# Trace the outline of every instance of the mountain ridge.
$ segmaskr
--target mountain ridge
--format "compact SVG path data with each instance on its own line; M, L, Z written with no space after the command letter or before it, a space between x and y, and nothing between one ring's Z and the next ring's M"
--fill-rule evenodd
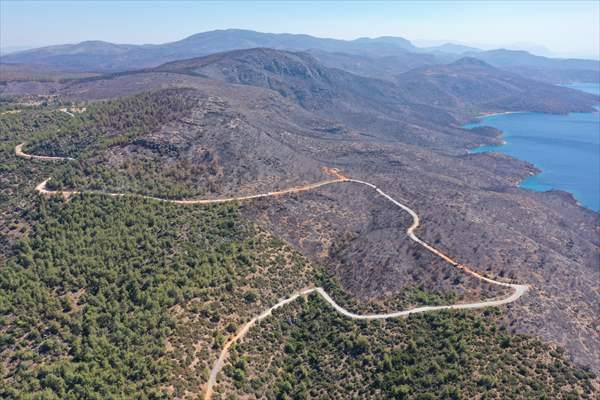
M589 95L570 89L538 81L530 80L519 75L496 67L478 58L467 56L448 64L420 67L396 76L394 82L407 93L411 93L411 100L416 103L433 105L448 110L466 109L476 113L486 112L492 109L499 111L521 111L563 113L577 111L590 112L594 110L594 103L598 101L598 96Z
M209 56L171 62L155 68L151 71L189 73L233 83L264 87L277 91L285 97L294 97L305 108L325 108L331 105L331 101L342 102L349 97L353 97L354 101L363 99L372 105L377 104L373 110L374 114L383 109L390 110L390 105L408 107L413 103L425 106L433 105L447 111L456 111L468 106L470 111L537 111L561 113L573 111L592 111L595 97L569 89L527 79L515 74L499 69L477 58L463 57L449 64L419 67L397 76L393 83L373 78L361 77L342 70L324 66L309 53L256 48L213 54ZM281 75L295 83L289 84L280 83ZM435 86L422 86L427 82L434 84L434 77L438 77ZM431 99L431 94L443 95L442 99ZM445 101L453 106L443 106Z
M59 102L84 102L88 110L55 129L40 132L36 142L27 131L18 138L35 154L61 154L80 159L54 175L54 182L68 188L131 192L178 198L262 193L324 179L321 167L338 168L349 177L370 182L411 205L427 223L422 236L486 274L529 283L535 288L527 297L507 310L511 330L536 333L546 340L563 344L577 360L598 367L597 332L591 323L595 306L598 215L579 207L559 192L537 193L515 187L518 182L536 171L531 165L497 154L467 154L466 149L493 142L495 133L463 129L460 118L472 117L483 111L522 110L523 104L506 103L506 99L536 95L553 108L564 94L577 93L563 104L577 110L577 101L593 101L586 95L553 86L554 96L543 96L520 89L523 78L469 57L448 65L424 66L411 72L443 92L456 78L465 92L453 91L461 102L448 109L414 97L418 93L391 81L373 79L326 66L306 52L295 53L271 49L245 49L167 64L157 68L59 83L9 84L0 87L3 93L30 95L36 89ZM408 217L355 187L331 187L297 197L264 199L241 211L261 226L327 268L348 292L362 299L377 299L403 292L407 284L424 282L426 290L455 285L446 265L439 265L404 241ZM181 97L185 106L180 116L165 121L158 116L171 114L166 107ZM472 99L473 86L500 95ZM27 109L18 114L8 114L4 119L22 118L29 121ZM544 88L548 85L528 79L526 84ZM109 99L137 95L114 102Z
M90 40L78 43L44 47L3 55L0 62L7 63L38 64L81 72L118 72L135 69L155 67L167 62L238 49L264 47L292 51L311 51L315 54L322 54L319 58L329 66L340 67L351 72L374 76L382 72L375 66L382 58L392 57L385 62L391 63L387 70L393 69L400 73L419 66L452 62L464 55L476 57L496 66L525 76L553 81L565 81L581 79L591 80L598 79L600 62L592 60L570 59L558 59L536 56L526 52L500 49L486 51L453 45L445 45L429 48L416 47L409 40L399 37L385 36L374 38L361 38L350 40L323 38L302 34L276 33L266 33L240 29L228 29L196 33L177 41L158 44L119 44L95 40ZM332 54L343 54L346 58L340 61Z

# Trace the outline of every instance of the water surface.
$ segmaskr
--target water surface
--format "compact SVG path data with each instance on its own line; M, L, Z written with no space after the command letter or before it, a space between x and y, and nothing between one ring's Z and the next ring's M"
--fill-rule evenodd
M521 113L494 115L482 118L479 122L466 125L467 128L484 125L491 126L504 132L502 138L506 143L498 146L484 146L471 150L476 153L492 151L504 153L516 158L530 162L543 171L539 174L528 178L521 183L521 187L537 191L545 191L553 189L560 189L571 193L584 206L600 212L600 113L573 113L566 115L556 115L540 113ZM583 87L589 92L600 89L598 84L578 84L581 91Z
M600 96L600 82L594 82L590 83L574 83L566 84L562 85L562 86L574 89L593 94L598 95Z

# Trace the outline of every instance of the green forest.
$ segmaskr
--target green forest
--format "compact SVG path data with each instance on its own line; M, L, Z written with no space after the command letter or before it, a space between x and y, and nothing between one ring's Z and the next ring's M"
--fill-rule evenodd
M67 204L60 201L41 202L34 218L36 224L32 234L19 242L17 259L6 266L0 273L0 308L3 330L0 341L3 358L10 361L1 374L10 376L2 390L4 398L19 398L23 393L46 398L105 398L118 397L155 398L160 396L160 385L167 381L171 367L164 358L164 339L172 333L175 323L168 312L168 307L193 297L203 288L220 286L236 278L236 265L243 263L248 254L241 247L243 228L236 224L236 207L230 206L189 209L132 200L113 200L95 196L74 199Z
M190 339L179 337L177 318L171 311L174 306L190 307L190 312L203 313L198 299L220 302L206 312L208 325L198 326L196 335L215 336L208 344L213 347L205 362L212 361L224 338L247 315L240 315L239 310L245 303L247 311L256 312L279 296L295 289L294 285L306 284L309 278L302 275L306 266L302 258L289 259L290 271L277 265L289 252L282 243L256 231L253 226L241 221L236 205L189 207L131 198L115 199L94 195L85 195L66 202L60 200L40 201L32 220L32 232L16 244L17 254L0 272L1 355L7 361L1 372L3 377L2 394L4 398L70 398L158 398L166 393L165 385L174 381L177 370L187 367L185 351L190 350L183 342ZM280 275L269 280L251 278L259 268L279 267ZM165 342L167 338L182 342L181 358L166 354Z
M197 398L225 341L252 317L296 290L317 284L350 309L368 311L380 307L351 297L322 266L315 265L292 247L244 217L238 204L185 206L131 197L113 198L95 194L77 195L67 200L41 198L33 187L52 175L57 187L104 187L110 184L110 166L95 166L94 158L101 150L135 141L144 133L185 115L193 108L198 95L186 89L173 89L87 105L88 111L73 118L51 106L31 107L17 114L0 114L0 209L0 399L130 399ZM570 364L560 349L543 344L531 337L508 332L499 321L502 310L436 313L405 319L358 323L338 315L317 297L311 296L283 308L251 330L246 339L235 347L217 385L216 398L321 399L364 398L466 399L471 398L592 398L592 373ZM392 307L453 302L458 297L451 293L430 293L418 288L410 288L384 305ZM137 170L135 180L123 179L120 184L152 181L156 190L164 190L174 197L184 195L177 187L153 180L161 166L153 165ZM19 159L14 156L14 145L27 142L26 152L74 157L79 161L60 164ZM149 189L141 185L131 191Z
M151 131L164 124L180 117L192 108L197 102L196 92L190 89L166 89L159 91L155 91L119 99L90 104L85 113L75 114L69 120L60 130L48 129L39 133L29 142L28 149L31 153L40 155L67 156L79 159L84 159L92 156L96 152L109 147L128 142L140 135Z
M236 349L225 368L224 379L218 390L222 399L246 398L289 399L317 398L322 399L473 399L593 399L592 373L573 367L564 357L561 350L552 348L528 336L512 334L496 323L496 316L502 312L495 309L481 312L441 312L412 316L408 318L373 321L352 321L336 313L319 296L313 295L307 299L276 311L270 320L260 323Z

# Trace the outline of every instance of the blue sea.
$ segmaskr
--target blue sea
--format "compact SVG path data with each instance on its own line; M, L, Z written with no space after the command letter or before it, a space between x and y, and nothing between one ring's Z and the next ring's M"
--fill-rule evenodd
M597 83L576 83L566 84L562 85L562 86L574 89L593 94L598 95L600 95L600 82L595 82Z
M475 153L492 151L504 153L516 158L530 162L542 171L540 174L527 178L521 183L521 187L537 191L545 191L553 189L559 189L572 193L580 204L595 211L600 211L600 113L573 113L566 115L556 115L540 113L521 113L494 115L482 118L479 122L465 125L466 129L483 125L495 127L503 132L502 139L507 143L497 146L484 146L471 150ZM579 83L564 86L600 95L600 83Z

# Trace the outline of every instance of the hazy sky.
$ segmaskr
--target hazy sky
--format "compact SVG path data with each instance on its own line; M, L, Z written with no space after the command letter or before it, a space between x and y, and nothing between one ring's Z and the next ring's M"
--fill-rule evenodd
M177 40L198 32L216 29L241 28L269 32L305 33L318 36L348 39L364 36L372 37L386 35L401 36L411 40L437 40L496 45L508 45L525 42L543 46L561 55L593 56L598 57L600 53L600 1L532 1L528 2L506 1L456 2L444 1L422 2L322 2L296 2L288 1L274 2L226 1L220 2L162 1L25 1L0 0L0 47L31 47L95 39L121 43L159 43Z

